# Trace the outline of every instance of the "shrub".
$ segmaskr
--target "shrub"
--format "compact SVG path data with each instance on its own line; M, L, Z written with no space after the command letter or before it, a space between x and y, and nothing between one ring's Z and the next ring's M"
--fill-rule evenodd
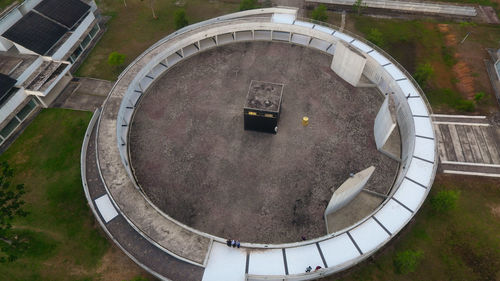
M422 253L421 251L406 250L402 252L398 252L394 260L394 264L396 273L402 274L406 274L415 271L419 263Z
M434 72L434 70L431 64L429 63L423 63L425 64L421 64L417 65L416 70L413 76L414 78L421 87L424 88L427 84L428 79L433 76Z
M469 112L473 112L475 109L475 105L473 101L467 100L460 100L457 105L456 108L459 110Z
M441 47L441 52L443 59L444 63L448 66L451 67L456 64L456 60L454 56L454 50L451 48L444 46Z
M474 95L474 100L477 102L481 101L484 98L485 94L484 92L479 92Z
M313 10L311 14L311 18L315 20L325 22L328 20L328 16L326 12L327 10L326 6L322 4L320 4Z
M184 9L180 9L175 11L174 19L176 27L176 29L180 29L188 25L189 24L188 21L185 10Z
M108 57L108 64L116 67L121 65L124 63L125 59L126 56L115 51L111 53L110 53Z
M371 28L370 31L367 36L367 39L375 44L380 47L384 47L385 43L385 41L383 37L383 34L376 28Z
M253 9L254 9L258 8L257 4L257 0L242 0L240 3L240 8L239 6L240 11L248 10Z
M456 208L457 201L459 197L459 192L454 190L441 190L443 191L439 191L436 195L431 198L430 202L433 209L438 212L446 212L452 210Z

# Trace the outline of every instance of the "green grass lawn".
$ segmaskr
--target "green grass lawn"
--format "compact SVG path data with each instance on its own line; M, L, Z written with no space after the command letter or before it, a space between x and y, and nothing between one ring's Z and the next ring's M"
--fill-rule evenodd
M16 1L17 0L0 0L0 12L5 8L11 4L12 3Z
M87 112L59 109L44 109L5 153L0 156L0 161L7 161L16 173L12 183L24 183L27 191L24 197L29 215L15 222L14 229L20 233L20 237L24 237L30 240L30 246L14 263L0 264L0 280L85 280L96 279L95 269L99 266L101 257L108 249L109 243L97 229L95 221L86 201L81 182L80 171L80 150L85 131L92 114Z
M115 80L125 67L150 46L160 39L175 31L174 16L175 11L181 8L185 9L190 24L221 15L237 11L239 7L239 1L218 1L196 0L186 0L184 6L179 7L174 4L178 1L169 0L155 1L155 13L159 19L153 19L149 1L133 0L126 0L127 7L124 6L123 1L111 0L99 0L97 5L103 10L103 14L112 17L108 24L108 30L83 64L77 71L75 75L93 77L108 80ZM127 55L123 67L113 67L107 64L108 55L114 51Z
M354 22L354 30L378 45L392 56L407 69L413 75L418 65L429 63L433 69L433 73L426 84L421 85L429 101L436 112L454 113L466 113L473 111L485 114L493 110L497 110L493 92L489 91L489 83L483 60L486 54L484 49L497 47L500 37L500 26L453 22L444 22L416 20L376 19L365 16L356 16L349 19ZM472 71L473 86L477 92L487 92L484 100L476 102L472 97L460 92L459 79L454 71L454 66L460 60L465 61ZM447 34L454 36L455 44L447 45ZM446 33L440 31L439 26L442 22L450 31ZM469 31L470 35L463 45L459 43Z
M388 246L373 257L350 270L340 276L324 278L324 280L453 280L500 280L500 188L500 180L494 180L485 178L463 177L452 175L438 175L428 198L412 223ZM413 273L401 274L396 273L394 264L395 254L407 250L421 251L422 255ZM442 213L435 212L429 200L442 190L454 190L460 193L456 209Z

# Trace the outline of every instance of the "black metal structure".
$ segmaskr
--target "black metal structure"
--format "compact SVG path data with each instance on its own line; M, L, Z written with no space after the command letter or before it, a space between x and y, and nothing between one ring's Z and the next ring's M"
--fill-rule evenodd
M244 129L276 134L281 108L282 95L284 84L279 84L252 80L249 89L244 109Z

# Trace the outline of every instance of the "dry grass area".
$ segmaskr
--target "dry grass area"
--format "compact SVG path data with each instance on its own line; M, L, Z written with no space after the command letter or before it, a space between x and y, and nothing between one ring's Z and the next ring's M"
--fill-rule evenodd
M96 1L104 16L112 17L107 24L108 30L76 73L77 76L91 77L114 81L125 67L150 46L162 38L175 31L174 16L175 11L179 9L185 9L190 24L221 15L237 11L239 6L239 1L221 0L210 1L204 0L166 1L154 1L154 10L157 17L153 19L150 1L134 0L127 0L125 8L124 1L110 0ZM122 66L115 67L108 64L107 59L110 53L115 51L125 55L126 59Z
M154 278L148 274L141 268L136 264L127 256L116 246L112 245L106 253L102 256L99 267L96 269L96 273L100 276L100 280L131 280L140 277L151 280L154 280Z

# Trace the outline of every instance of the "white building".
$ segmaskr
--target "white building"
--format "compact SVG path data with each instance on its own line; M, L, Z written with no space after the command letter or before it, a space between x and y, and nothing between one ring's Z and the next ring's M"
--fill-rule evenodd
M96 16L97 7L94 0L26 0L22 3L12 5L0 14L0 145L13 134L20 124L40 107L47 107L55 100L72 78L70 71L71 66L78 60L83 52L90 44L100 30Z

